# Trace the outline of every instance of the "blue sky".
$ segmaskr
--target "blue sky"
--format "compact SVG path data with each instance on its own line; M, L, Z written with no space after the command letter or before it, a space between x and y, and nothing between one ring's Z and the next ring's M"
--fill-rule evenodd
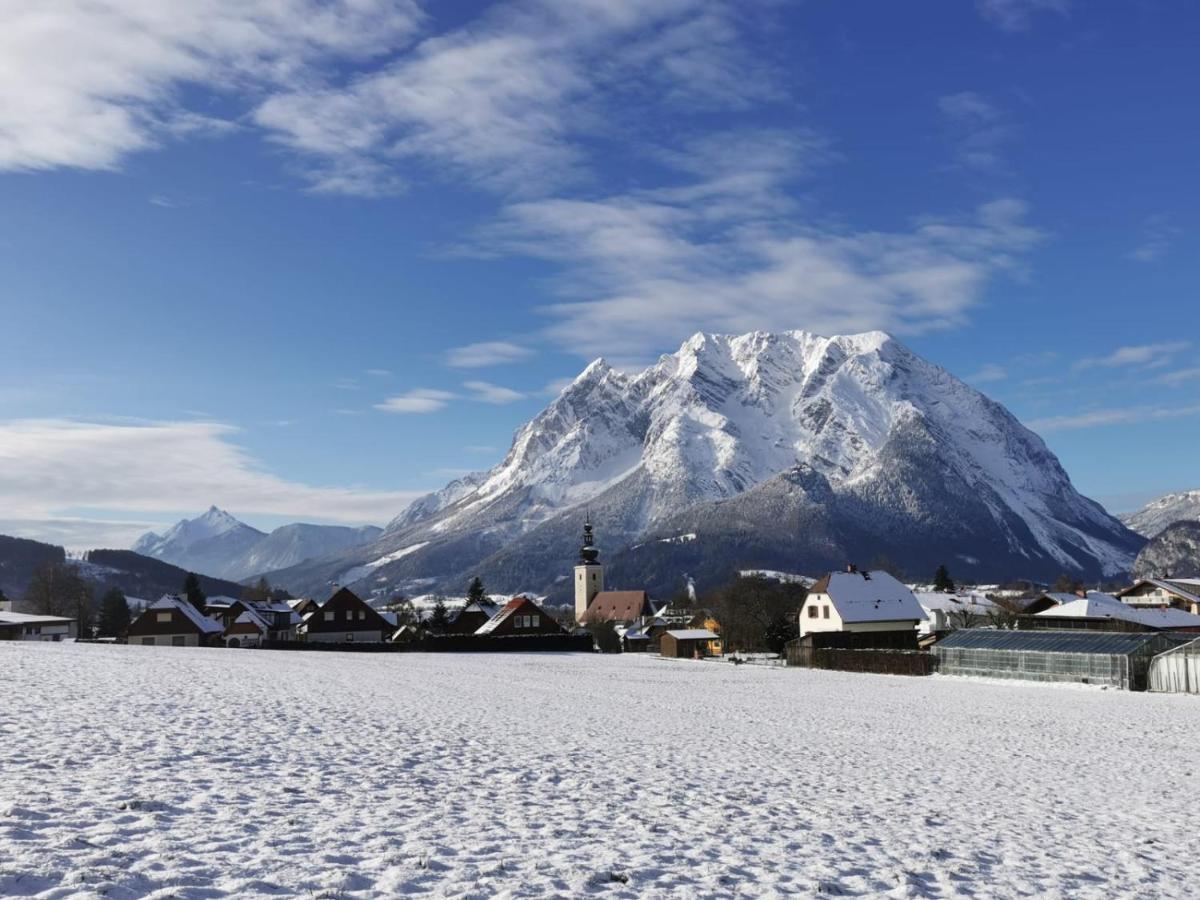
M824 334L882 328L1005 404L1046 438L1081 490L1120 512L1168 490L1200 488L1194 449L1200 439L1199 193L1195 188L1200 139L1194 108L1200 11L1182 3L1021 0L908 4L585 0L423 4L410 0L192 1L61 2L15 10L0 40L0 481L1 529L76 545L126 544L142 530L217 504L262 527L295 520L383 523L413 495L500 460L513 432L595 355L632 367L674 349L692 332L803 328Z

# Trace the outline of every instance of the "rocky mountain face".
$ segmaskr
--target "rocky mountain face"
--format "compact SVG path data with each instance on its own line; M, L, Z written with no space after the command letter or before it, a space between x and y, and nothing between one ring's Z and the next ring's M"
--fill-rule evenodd
M319 592L335 581L368 593L461 588L478 572L496 590L530 590L565 596L585 509L590 510L609 567L608 584L672 593L690 573L702 588L726 579L736 567L812 572L884 555L920 576L944 561L959 578L1052 577L1065 571L1094 577L1127 571L1143 541L1095 503L1078 494L1052 452L1005 409L881 332L827 338L799 331L731 336L698 334L642 372L622 373L598 359L517 434L502 463L417 501L393 521L375 543L276 574L273 579L295 591Z
M383 531L376 526L352 527L296 523L282 526L267 534L242 523L228 513L213 506L200 517L182 520L161 536L150 532L140 538L133 547L134 552L200 573L236 580L296 565L306 560L369 544L379 537Z
M1148 538L1153 538L1174 523L1182 521L1200 521L1200 490L1168 494L1148 504L1139 511L1122 517L1126 525L1136 532Z
M1163 577L1190 578L1200 577L1200 521L1178 521L1161 531L1144 547L1135 560L1132 573L1135 578Z

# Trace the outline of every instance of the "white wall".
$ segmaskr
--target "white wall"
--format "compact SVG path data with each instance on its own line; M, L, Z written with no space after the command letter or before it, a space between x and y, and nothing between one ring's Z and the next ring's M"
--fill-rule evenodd
M157 646L174 646L174 638L180 635L160 634L157 635L137 636L131 636L128 642L132 645ZM199 638L195 633L182 635L184 642L183 646L199 646Z

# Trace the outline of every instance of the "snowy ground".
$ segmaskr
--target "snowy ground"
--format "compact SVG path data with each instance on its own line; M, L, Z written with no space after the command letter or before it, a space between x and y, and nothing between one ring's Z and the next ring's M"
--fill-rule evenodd
M660 897L810 895L1037 897L1196 896L1200 842L1193 791L1200 704L1196 698L936 678L910 679L626 657L289 653L110 646L0 644L0 896L214 897L399 895Z

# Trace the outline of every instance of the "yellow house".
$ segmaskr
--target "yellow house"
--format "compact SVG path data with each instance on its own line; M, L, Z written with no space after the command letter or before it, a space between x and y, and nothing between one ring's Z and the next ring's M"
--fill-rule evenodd
M695 629L704 629L718 636L714 639L708 640L705 645L706 651L709 656L723 656L723 644L720 636L721 630L719 621L707 610L696 615L689 623L688 627Z

